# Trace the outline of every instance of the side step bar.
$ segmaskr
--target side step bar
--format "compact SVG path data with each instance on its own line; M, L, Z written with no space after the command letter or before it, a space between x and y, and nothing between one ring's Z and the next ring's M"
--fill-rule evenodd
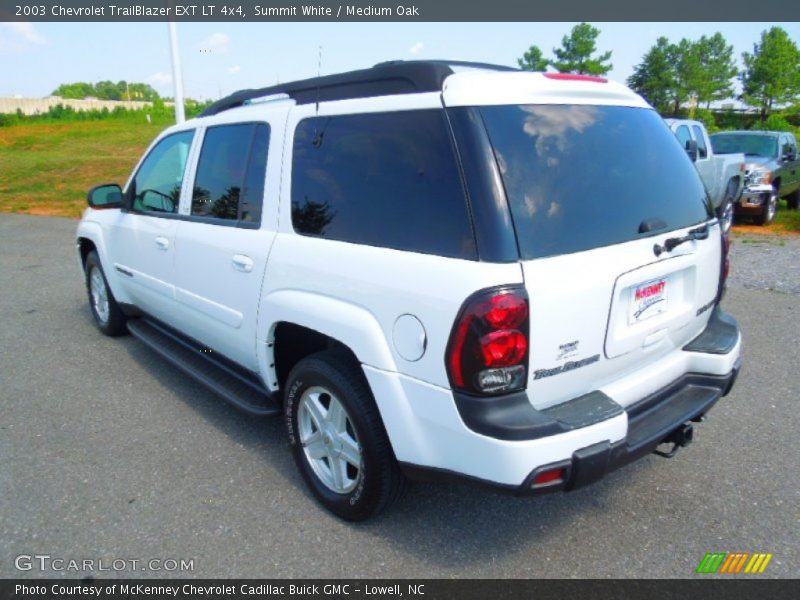
M145 318L129 319L127 326L130 333L165 359L229 402L251 415L262 416L279 414L282 409L271 393L252 377L248 376L245 371L225 361L216 358L194 341L186 338L155 321Z

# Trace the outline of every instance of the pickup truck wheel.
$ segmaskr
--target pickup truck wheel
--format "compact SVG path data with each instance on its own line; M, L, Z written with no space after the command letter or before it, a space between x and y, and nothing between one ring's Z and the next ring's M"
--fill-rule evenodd
M797 210L800 206L800 189L796 190L787 196L787 208Z
M734 205L736 192L738 187L734 180L731 180L728 185L725 196L720 206L717 211L717 215L720 222L721 229L723 233L729 232L732 226L734 217Z
M778 197L778 191L774 189L773 190L766 199L762 208L762 212L755 218L755 222L759 225L765 226L770 224L773 220L777 211Z
M360 368L349 359L330 350L306 358L296 365L289 375L286 385L285 418L294 457L302 476L316 498L329 510L343 519L354 521L364 520L382 511L398 498L405 486L405 480L399 468L367 382Z
M116 301L108 285L98 255L94 250L87 255L85 262L85 269L86 283L89 300L90 308L96 324L101 332L109 336L117 336L126 332L125 322L126 318Z

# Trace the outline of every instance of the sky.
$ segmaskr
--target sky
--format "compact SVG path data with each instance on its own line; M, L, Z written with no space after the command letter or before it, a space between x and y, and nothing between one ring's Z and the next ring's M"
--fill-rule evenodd
M516 66L516 60L534 43L549 57L575 23L218 23L179 23L177 27L186 96L201 100L216 99L239 89L260 87L317 75L320 45L322 49L321 75L370 66L385 60L444 59L468 60ZM167 23L0 23L0 96L45 97L62 83L109 80L149 83L165 97L173 94ZM597 44L599 51L613 50L611 79L624 81L661 34L673 41L721 32L734 47L740 66L742 51L751 51L761 32L774 23L593 23L601 31ZM800 44L800 23L780 23L794 40Z

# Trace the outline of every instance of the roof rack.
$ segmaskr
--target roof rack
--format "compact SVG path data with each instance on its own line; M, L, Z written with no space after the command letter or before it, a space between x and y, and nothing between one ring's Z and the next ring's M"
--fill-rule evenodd
M255 98L277 94L285 94L300 104L386 95L441 91L444 79L460 68L480 69L498 71L515 71L519 69L504 66L472 62L435 60L427 61L397 61L380 62L371 68L318 77L257 89L240 90L210 105L200 116L206 117L238 107Z

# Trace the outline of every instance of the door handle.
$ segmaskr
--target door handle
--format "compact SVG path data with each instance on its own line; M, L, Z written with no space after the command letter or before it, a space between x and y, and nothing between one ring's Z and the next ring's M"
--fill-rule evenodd
M160 236L155 238L155 243L158 248L162 250L168 250L170 245L170 243L168 239Z
M234 268L240 271L245 272L251 272L253 268L254 264L253 260L249 257L245 255L237 254L232 257L232 261Z

